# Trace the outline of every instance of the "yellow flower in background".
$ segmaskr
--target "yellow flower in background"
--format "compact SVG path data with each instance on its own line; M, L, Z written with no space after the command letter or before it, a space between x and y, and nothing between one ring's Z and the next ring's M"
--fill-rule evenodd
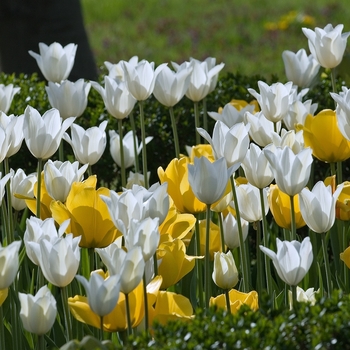
M230 102L230 104L236 108L239 111L248 106L249 105L253 105L254 107L252 114L254 114L260 111L260 108L257 100L255 100L255 99L248 103L247 101L243 100L232 99ZM219 113L221 113L222 109L222 107L219 108Z
M286 194L279 189L277 185L270 185L270 190L268 196L268 201L271 212L278 226L287 229L291 230L291 207L290 196ZM300 228L306 225L303 219L300 211L299 202L299 196L295 195L293 199L294 203L295 219L297 228Z
M6 289L1 289L0 292L0 308L6 299L8 295L8 288L4 288Z
M320 160L326 162L333 163L346 160L346 159L350 158L350 142L341 133L338 127L336 114L334 110L326 109L314 116L310 114L305 119L304 125L298 124L297 126L297 130L303 130L303 134L305 147L310 147L313 151L313 155Z
M87 297L76 295L76 296L68 298L68 302L71 313L78 321L85 323L97 328L100 328L100 317L91 310L88 303ZM118 303L111 313L103 317L103 327L105 331L114 332L123 331L127 329L126 307L125 302L125 296L121 291L118 302ZM128 294L129 298L130 312L132 328L136 327L140 324L144 317L144 308L143 281L132 292ZM162 280L160 276L156 276L147 286L147 293L150 311L154 311L151 305L155 303Z
M343 188L339 195L337 199L336 206L336 218L340 219L341 220L346 221L350 220L350 182L346 180L343 184Z
M172 239L170 235L161 235L161 238L157 252L157 259L162 261L161 262L158 268L158 272L162 277L163 281L160 289L166 289L171 286L175 284L193 269L195 265L195 259L200 257L186 255L186 247L182 240L178 239Z
M150 325L155 321L165 325L168 321L181 319L182 320L190 320L194 318L192 306L190 300L182 295L171 292L163 291L159 291L154 305L150 309L149 315Z
M348 247L344 252L340 253L340 258L346 265L350 270L350 247Z
M229 292L230 306L232 315L236 313L243 304L247 305L254 311L258 310L259 307L258 302L258 292L254 291L247 293L240 292L232 288ZM226 309L226 298L224 293L216 297L211 297L209 304L211 306L216 306L222 309Z
M170 162L164 172L162 167L158 167L158 175L161 183L168 182L168 192L170 196L173 200L177 209L182 213L196 213L205 212L206 208L206 204L199 201L195 196L192 190L188 180L188 169L187 165L190 163L190 159L188 157L184 157L179 159L175 158Z
M58 224L62 224L65 220L70 219L70 223L65 232L72 232L74 237L81 236L80 246L86 248L102 248L107 246L113 242L120 234L115 227L110 217L107 206L100 196L101 195L109 196L109 189L102 187L96 190L96 186L97 180L96 176L90 176L86 181L73 183L72 187L65 204L58 201L53 201L50 207L52 212L52 216Z
M221 239L219 226L214 223L211 220L210 225L210 237L209 235L210 243L209 251L210 253L210 260L213 261L214 259L214 253L217 252L222 252ZM206 220L200 220L199 224L200 234L200 254L205 257L206 227Z
M199 158L203 156L207 158L211 161L213 162L215 159L214 157L212 148L210 144L201 144L190 147L186 147L188 154L189 154L190 162L193 163L195 157Z

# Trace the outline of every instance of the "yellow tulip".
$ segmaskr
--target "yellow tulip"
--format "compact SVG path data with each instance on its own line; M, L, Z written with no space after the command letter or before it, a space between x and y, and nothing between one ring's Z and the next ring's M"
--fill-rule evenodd
M268 197L269 206L272 214L278 226L287 229L291 230L291 207L290 196L286 194L279 189L277 185L270 185L270 191ZM296 227L300 228L306 225L303 219L300 211L299 202L299 196L297 195L293 197L295 215Z
M198 145L193 146L190 148L188 148L189 154L190 162L193 163L195 157L199 158L203 156L207 158L211 161L213 162L215 159L214 157L212 148L210 144L200 144Z
M105 188L100 188L96 190L96 176L90 176L86 181L73 183L72 187L65 204L58 201L53 201L50 207L52 212L52 216L58 224L62 224L65 220L70 219L70 223L65 232L72 232L74 237L78 236L82 236L80 243L80 247L91 248L102 248L107 246L113 242L120 234L115 227L110 217L107 206L99 195L109 196L109 189Z
M1 289L0 292L0 308L6 299L8 295L8 288L4 288L6 289Z
M303 130L303 134L305 147L310 147L313 151L313 155L320 160L326 162L333 163L346 160L346 159L350 158L350 142L341 133L338 127L336 113L334 110L325 109L320 112L316 116L308 115L305 120L304 125L297 124L297 130Z
M168 321L180 319L185 320L190 320L194 318L192 306L189 299L180 294L172 293L174 292L159 291L155 304L150 311L150 325L155 321L165 325Z
M211 220L210 225L210 231L209 242L210 246L209 248L210 256L210 260L213 261L214 259L214 253L217 252L222 252L221 239L219 226L214 223ZM201 255L205 256L206 228L206 220L202 220L199 222L200 236L200 251Z
M162 235L157 252L157 257L161 262L158 268L158 273L162 276L163 280L161 287L161 289L166 289L169 287L174 285L194 268L196 256L190 256L186 254L186 247L182 240L178 239L172 239L170 235Z
M161 183L168 182L168 192L170 196L173 200L177 209L182 213L196 213L205 212L206 208L206 204L199 201L195 196L192 190L188 180L188 169L187 165L190 163L190 159L188 157L184 157L179 159L176 158L172 160L164 171L162 167L158 167L158 175Z
M254 291L247 293L240 292L232 288L229 292L230 306L232 315L236 313L243 304L248 305L254 312L259 308L258 301L258 292ZM224 293L216 297L211 297L209 304L211 306L216 306L222 309L226 309L226 297Z
M77 295L68 299L68 305L73 316L79 321L90 325L97 328L100 328L100 317L91 310L88 303L87 297ZM123 331L127 329L126 307L125 302L125 296L121 291L118 302L118 303L111 313L103 317L103 327L105 331L114 332ZM137 288L132 291L129 295L130 315L132 328L136 327L140 324L144 317L144 306L143 283L142 280ZM153 312L153 308L151 306L156 302L159 289L162 280L160 276L158 276L152 280L147 287L147 292L149 307L149 311Z
M235 107L238 111L242 110L244 108L249 105L253 105L254 107L254 111L251 113L254 114L260 111L259 105L257 101L258 100L252 100L249 104L247 101L243 100L240 100L234 99L230 101L230 104ZM221 113L220 107L219 109L219 113Z
M346 265L350 270L350 247L348 247L344 252L340 253L340 258Z

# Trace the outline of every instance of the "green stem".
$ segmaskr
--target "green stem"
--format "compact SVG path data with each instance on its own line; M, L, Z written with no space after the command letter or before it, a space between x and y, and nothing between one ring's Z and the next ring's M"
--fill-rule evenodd
M331 77L332 89L334 93L337 93L336 88L336 83L335 68L334 68L332 69L331 70ZM334 100L335 106L336 109L336 103Z
M292 294L292 305L294 312L297 308L297 287L296 285L294 286L290 286Z
M127 323L128 331L128 335L129 337L132 333L132 326L131 321L130 310L129 295L127 294L125 294L125 299L126 311Z
M100 340L103 341L104 339L104 333L103 320L103 316L100 316Z
M230 301L229 294L229 290L226 289L225 292L226 305L227 311L230 315L231 313Z
M226 252L225 242L224 235L223 217L222 219L223 214L220 211L218 214L218 220L220 232L221 244L222 252Z
M40 220L41 198L41 174L43 165L43 161L40 157L38 160L37 173L37 189L36 208L36 215Z
M175 149L175 157L178 158L179 158L180 154L179 139L178 140L177 125L176 120L174 115L174 111L173 107L169 107L169 110L171 121L172 126L173 134Z
M38 346L39 350L45 350L46 348L45 340L45 336L43 335L39 335L38 338L38 344L39 344Z
M95 264L94 253L94 249L92 248L88 248L89 260L89 269L90 271L89 276L91 272L95 270Z
M158 274L158 265L157 256L157 252L156 252L153 257L154 272L154 276L157 276Z
M136 128L134 118L132 111L129 116L130 120L131 127L133 132L133 142L134 148L135 168L135 172L138 173L139 173L139 169L138 152L138 146L136 138L137 136Z
M11 185L11 180L8 180L6 184L6 191L8 218L8 237L7 235L8 240L8 244L12 243L15 240L14 235L14 224L12 206L12 201L11 188L10 183ZM4 164L5 174L11 173L10 172L9 163L9 159L6 157L4 160Z
M3 310L2 306L0 306L0 349L6 349L5 342L5 337L4 324L3 319L4 321Z
M208 130L208 123L207 106L207 99L206 97L202 100L203 106L203 128L206 130ZM206 139L204 142L207 143Z
M202 264L202 259L196 259L196 267L197 279L198 285L197 283L198 289L198 300L200 308L203 309L204 305L203 300L203 293ZM195 226L195 233L196 247L195 255L197 256L201 256L201 252L200 233L199 220L197 216Z
M331 295L332 288L331 273L328 254L327 248L326 237L326 233L321 233L322 247L324 259L325 266L326 278L327 291L328 297Z
M262 217L263 238L263 242L265 247L269 247L268 235L267 220L265 214L265 209L264 194L263 189L259 189L260 195L261 209L263 214ZM264 258L265 268L266 278L267 290L270 297L272 297L273 289L271 271L270 264L270 260L266 254L264 254Z
M210 260L210 231L211 213L210 206L209 203L206 207L206 232L205 253L205 307L209 309L209 302L211 294L211 281Z
M143 286L144 298L145 318L145 331L148 332L149 328L149 323L148 306L147 290L147 286L146 275L144 272L143 279Z
M197 131L197 128L200 127L199 116L199 109L198 102L194 102L194 107L195 125L195 129L196 141L196 145L200 144L201 140L200 135Z
M147 157L146 142L145 129L144 112L143 105L144 101L139 101L140 114L141 128L142 149L142 156L143 172L144 178L145 188L148 189L149 185L148 186L147 163Z
M67 286L61 288L61 295L63 310L65 323L66 337L66 342L68 342L73 339L72 334L72 324L70 316L69 308L68 303L68 299Z
M265 289L263 276L264 274L264 268L263 264L262 253L260 249L261 241L261 226L260 222L256 222L256 230L257 228L256 235L256 249L257 269L257 288L258 294L259 296L262 292L264 288ZM266 272L266 278L267 276L267 270Z
M291 216L291 240L296 240L296 226L295 215L294 200L294 196L290 196L290 200Z
M238 201L233 174L230 179L231 183L232 190L234 203L235 207L238 230L240 246L240 256L242 273L243 281L243 292L248 292L249 290L250 273L247 261L245 245L244 244L242 228L241 220L238 202Z
M10 287L9 296L11 304L11 323L12 329L13 349L22 349L22 340L20 327L19 322L19 309L18 290L16 285L16 281L14 281L14 282Z
M123 135L122 119L118 119L118 125L119 139L120 149L121 167L121 181L122 187L125 187L126 183L126 173L124 156L124 152Z
M90 272L91 272L90 267L89 252L89 248L82 248L81 251L81 267L82 275L88 280L89 280Z
M63 142L62 139L59 145L59 161L64 162L64 151Z

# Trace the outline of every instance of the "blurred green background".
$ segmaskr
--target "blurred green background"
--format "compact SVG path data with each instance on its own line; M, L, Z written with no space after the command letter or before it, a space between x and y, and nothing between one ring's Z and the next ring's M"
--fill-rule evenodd
M218 62L225 62L224 72L238 72L248 75L260 74L268 78L273 74L284 80L284 70L281 55L284 50L296 51L302 48L308 49L307 39L302 32L301 27L323 27L330 22L334 25L344 23L344 31L350 31L350 7L348 1L330 0L315 0L311 1L299 0L287 1L281 0L111 0L82 0L85 22L93 51L98 65L102 68L104 60L116 63L121 60L126 60L135 55L158 64L174 61L180 63L192 57L202 60L209 56L216 57Z

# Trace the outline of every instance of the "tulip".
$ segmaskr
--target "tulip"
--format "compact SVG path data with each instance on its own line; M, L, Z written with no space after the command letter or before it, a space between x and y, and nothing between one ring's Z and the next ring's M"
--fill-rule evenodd
M254 115L249 112L245 112L245 120L250 126L249 131L249 135L253 141L261 147L264 147L268 145L273 142L272 136L275 132L275 124L266 118L262 112L259 112ZM277 132L280 128L280 123L277 123Z
M232 314L236 314L239 309L242 305L246 305L250 307L254 312L259 308L258 303L258 295L256 291L252 291L248 293L243 293L232 288L229 292L230 310ZM226 303L225 294L222 294L214 298L213 296L210 300L210 306L216 306L222 309L227 309Z
M134 144L133 131L129 131L123 138L124 162L125 169L135 165L135 159ZM113 130L109 130L110 144L110 153L112 157L115 162L120 167L122 166L121 162L120 139L119 134ZM138 139L136 135L137 153L139 155L143 147L142 143L138 146ZM151 136L146 138L146 145L154 138Z
M336 218L337 218L341 220L346 221L350 220L350 181L346 181L341 184L342 188L341 192L339 194L336 205Z
M34 197L34 185L37 180L35 175L33 174L26 176L25 172L20 168L15 172L12 168L11 171L10 185L11 197L11 203L14 210L20 211L26 208L26 203L24 199L18 198L14 195L17 193L21 194L25 193L27 195Z
M265 149L271 150L273 153L277 147L283 148L287 146L288 147L292 150L294 154L297 154L302 151L305 147L304 142L303 131L301 130L297 131L291 130L287 131L284 129L281 130L281 135L276 134L278 133L273 133L272 138L273 143L265 147Z
M289 147L280 148L278 146L274 152L267 149L263 151L271 166L273 171L276 183L281 191L282 191L290 196L293 196L301 192L301 190L305 187L309 180L312 161L312 152L311 148L307 148L295 155Z
M227 170L227 167L225 158L221 158L212 163L206 157L194 158L194 164L188 164L188 180L195 195L200 201L208 205L211 205L223 197L229 180L234 171L232 167Z
M189 159L190 163L193 163L195 157L199 158L202 156L206 157L207 158L211 161L214 161L215 159L213 152L213 150L210 144L200 144L190 147L191 146L186 146L186 149L189 156Z
M257 100L260 106L262 112L267 119L275 123L282 120L288 112L289 106L292 100L295 89L292 82L289 82L285 84L279 83L275 83L270 86L263 82L264 81L259 81L258 83L260 94L253 89L249 88L248 90Z
M84 82L84 79L80 79L75 82L71 82L67 80L63 81L59 84L60 83L54 83L50 81L46 87L45 87L50 103L52 107L58 109L62 118L66 119L70 117L78 117L82 115L85 110L87 106L87 100L91 85L89 82Z
M250 142L248 133L249 129L244 123L237 124L230 128L228 128L222 121L216 121L213 132L213 137L211 138L207 131L201 128L197 128L198 133L209 142L213 149L215 160L224 157L226 161L227 168L233 167L233 172L237 170L240 167L241 163L246 155Z
M125 61L122 62L122 68L123 66L125 76L124 76L127 87L130 92L137 101L143 101L147 99L153 92L157 76L166 65L165 63L160 65L154 71L154 62L149 63L148 61L142 60L135 66Z
M238 228L238 224L236 218L229 212L224 219L223 222L224 239L225 243L229 249L233 249L238 247L240 246ZM241 218L241 222L243 241L245 241L248 235L249 229L249 222Z
M43 43L39 43L39 47L40 55L30 50L29 54L36 59L38 65L43 75L47 81L55 82L59 83L63 80L67 79L71 71L74 64L75 56L77 48L77 45L71 43L63 47L60 43L55 42L48 46Z
M222 253L216 252L214 256L214 269L212 275L213 280L218 287L227 290L233 288L237 284L239 280L238 276L238 272L231 250L227 253L221 252Z
M266 189L263 189L263 197L264 203L265 213L262 213L260 196L260 192L258 188L250 184L243 184L236 187L236 190L238 205L241 217L245 220L249 222L256 222L262 220L263 216L266 216L269 210L267 199L267 193ZM234 202L231 202L231 207L235 208Z
M109 77L118 81L124 81L124 70L122 64L123 60L115 64L113 64L107 61L104 62L105 65L108 70L109 73L108 74ZM129 59L128 63L132 65L133 66L137 66L138 62L138 56L134 56Z
M190 80L190 75L192 71L192 67L188 66L188 67L183 66L175 72L171 70L168 66L165 66L160 72L157 76L156 79L153 93L155 97L159 102L167 107L172 107L176 105L184 96L189 86Z
M304 35L308 38L308 42L309 48L311 53L321 66L325 68L334 68L338 66L341 62L346 48L347 39L350 34L350 32L342 33L344 27L341 23L334 28L331 24L327 24L323 29L316 27L314 31L310 29L306 28L302 28Z
M26 229L24 233L23 239L26 249L26 253L28 257L35 265L39 265L39 261L35 251L32 246L29 242L38 243L41 239L45 237L50 241L62 236L67 228L69 224L69 220L63 222L57 230L55 224L54 218L49 218L42 220L36 217L31 216L30 218L26 220Z
M300 49L297 53L287 50L283 51L282 56L285 68L285 71L288 81L292 81L296 85L301 88L310 87L314 81L319 71L320 66L315 58L311 55L307 56L305 49Z
M35 296L29 294L19 293L18 297L21 305L20 316L24 329L29 332L40 335L43 335L49 331L52 327L55 321L57 313L57 308L56 301L49 288L45 285L39 289Z
M29 106L25 109L23 129L26 144L31 153L38 159L48 159L56 152L58 148L64 133L71 125L74 121L74 117L68 118L62 122L58 109L52 109L46 112L41 117L37 110Z
M274 219L278 226L286 229L291 230L291 202L290 197L279 189L277 185L271 185L269 190L268 197L268 201L270 209ZM306 225L305 221L304 221L300 211L299 200L299 196L294 196L293 199L294 203L295 221L297 229L302 227Z
M254 105L248 104L246 106L239 110L234 106L230 103L227 103L224 107L219 113L213 112L208 112L208 115L215 120L218 121L220 120L222 122L229 128L233 127L236 124L244 122L244 116L246 112L248 112L253 113L254 109Z
M7 113L9 110L13 99L16 94L20 91L20 87L14 87L13 84L6 85L2 84L0 84L0 112Z
M350 126L349 128L350 122L350 91L347 87L342 87L342 91L338 94L332 93L333 92L330 93L333 99L337 102L336 113L338 125L340 131L344 137L348 140L350 140Z
M7 298L8 296L8 288L4 288L6 289L1 289L0 292L0 307L1 307Z
M107 110L114 118L121 120L126 118L131 112L135 106L136 100L132 95L127 88L126 84L122 81L119 82L107 76L105 78L105 89L96 82L92 82L92 86L102 97Z
M102 317L112 312L116 305L119 298L119 292L120 286L119 282L120 276L116 275L111 276L105 280L98 272L92 272L89 281L84 277L79 275L75 276L78 281L83 285L87 294L88 302L90 307L93 312Z
M111 190L101 187L96 190L96 186L97 180L95 176L91 176L85 182L74 182L65 204L57 201L53 201L50 207L52 212L52 216L57 223L61 224L68 219L70 219L70 223L65 232L73 233L74 237L81 237L80 246L87 248L105 247L112 243L119 235L112 221L107 208L100 195L109 196Z
M246 156L242 162L242 167L244 171L246 177L249 183L256 187L260 189L267 187L272 181L274 177L273 173L271 169L268 161L266 157L259 147L254 144L251 144L247 152Z
M75 182L81 181L84 173L89 165L87 164L83 165L79 170L79 163L77 162L72 163L68 161L64 162L57 161L53 162L50 160L44 165L44 178L45 184L47 191L52 198L59 201L63 203L65 202L71 189L72 184Z
M314 289L315 288L308 288L308 289L304 291L303 289L298 286L297 287L297 301L300 302L308 303L312 306L316 304L316 300L315 295L319 292L319 288L316 292ZM291 311L293 309L292 292L290 291L288 291L288 295L290 307Z
M62 236L50 240L46 237L42 237L37 243L33 242L28 242L28 244L33 250L39 263L41 269L45 278L52 284L61 288L66 286L71 283L77 272L80 260L80 255L79 244L81 237L73 238L73 234L68 234L64 237Z
M8 288L13 282L17 274L19 266L19 250L21 245L21 241L15 241L8 245L9 246L3 247L0 242L0 259L1 263L0 276L0 290Z
M116 275L120 276L119 285L120 283L120 291L125 294L131 293L141 282L145 269L145 262L143 258L141 247L137 246L134 247L127 252L118 246L116 243L112 243L109 247L96 250L104 264L106 265L110 275Z
M214 255L216 251L222 252L222 248L220 230L219 226L210 219L209 226L209 242L208 246L209 250L208 256L210 261L214 261ZM196 254L205 257L207 254L207 220L205 219L199 221L199 229L200 239L199 237L200 245L200 251Z
M343 187L339 185L337 189L333 194L331 186L326 186L323 181L318 181L311 191L306 188L302 190L299 196L300 210L304 220L310 229L318 233L325 233L332 227L335 221L336 208L335 208L337 199Z
M261 246L259 247L267 256L271 258L279 276L285 283L291 286L295 286L304 278L308 271L313 260L313 256L312 245L308 236L301 243L297 241L281 241L276 237L277 249L277 254L268 248Z
M134 186L133 185L145 186L144 175L140 173L135 173L131 171L129 172L129 176L127 179L127 183L125 187L126 189L130 189ZM148 172L147 174L148 182L150 177L150 172Z
M76 124L71 124L71 138L66 132L63 136L64 140L65 140L72 146L75 157L81 164L89 164L90 166L98 162L102 155L106 147L106 135L105 130L107 125L107 121L103 121L98 127L92 127L85 130L80 126Z
M5 175L6 176L2 177L2 173L0 171L0 205L1 207L2 200L5 194L5 188L7 181L11 178L11 174L10 173Z
M340 258L346 265L350 270L350 247L349 247L347 248L346 248L344 252L340 253Z
M311 148L315 157L322 161L330 163L342 162L350 157L350 141L345 138L340 131L338 126L336 112L327 109L322 111L315 116L309 115L306 117L304 125L297 126L303 131L305 146ZM324 135L328 135L326 139Z
M318 106L317 102L312 104L312 100L308 100L304 102L298 100L293 102L289 109L289 110L288 114L284 117L283 122L287 129L290 130L295 130L297 125L300 124L304 125L305 121L306 118L309 114L314 115L318 107Z

